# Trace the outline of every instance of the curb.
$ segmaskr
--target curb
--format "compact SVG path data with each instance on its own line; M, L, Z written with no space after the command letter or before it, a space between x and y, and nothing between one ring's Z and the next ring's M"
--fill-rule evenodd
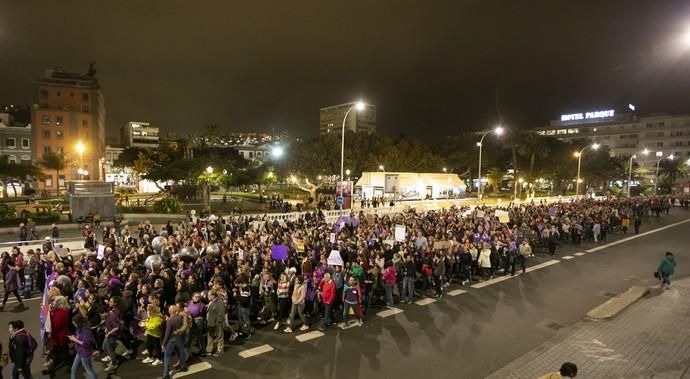
M641 298L650 292L648 287L634 286L626 291L612 298L589 312L585 316L585 320L596 321L601 321L610 319L614 317Z

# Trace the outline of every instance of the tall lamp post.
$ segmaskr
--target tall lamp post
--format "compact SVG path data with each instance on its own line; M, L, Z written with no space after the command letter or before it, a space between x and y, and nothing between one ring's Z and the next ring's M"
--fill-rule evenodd
M504 131L503 127L498 126L492 130L485 132L482 136L480 140L477 144L479 148L478 176L478 200L481 201L482 199L482 187L481 178L482 156L482 147L484 138L489 134L494 133L498 136L502 135Z
M631 197L631 189L630 189L632 177L632 164L634 159L637 159L637 154L632 154L629 160L629 172L627 186L627 197ZM650 152L647 148L646 148L641 152L646 155Z
M348 115L353 110L358 111L362 111L366 108L366 104L362 101L358 102L347 110L344 116L342 124L341 145L341 156L340 175L339 179L340 183L340 197L343 198L344 182L344 147L345 127ZM342 216L343 199L341 199L338 206L339 212L339 216Z
M579 190L581 167L581 158L583 153L586 149L591 148L595 150L596 150L601 146L597 143L593 143L593 144L586 146L576 153L575 154L578 159L577 179L576 180L576 199L579 195Z
M658 183L658 177L660 162L666 159L673 160L675 155L671 154L666 158L661 157L657 162L656 167L654 187L654 195L658 194L657 193ZM659 157L663 155L663 153L659 152L657 152L657 157Z

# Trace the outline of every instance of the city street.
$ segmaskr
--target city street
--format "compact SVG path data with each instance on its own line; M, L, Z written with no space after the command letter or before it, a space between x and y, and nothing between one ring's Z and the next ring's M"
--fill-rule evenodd
M503 277L465 287L450 286L442 300L428 299L416 304L397 306L402 312L391 311L375 315L386 308L377 308L367 315L365 325L347 329L331 328L322 336L318 333L306 334L304 338L314 338L301 342L297 339L302 333L285 334L264 328L246 341L232 343L221 357L204 359L209 365L195 361L187 378L200 378L219 374L229 378L377 378L381 377L476 378L487 376L552 337L561 328L578 322L585 313L607 300L611 296L637 284L648 285L652 280L651 275L664 251L673 251L679 264L676 278L690 275L690 267L684 264L690 257L686 247L690 239L689 212L676 208L670 215L657 220L651 217L643 224L640 237L630 239L632 235L611 235L607 244L560 245L555 258L539 253L529 262L528 274L511 277ZM17 316L23 318L31 332L39 331L38 312L39 302L34 299L27 302L30 308L17 314L12 312L10 304L0 318L2 324ZM130 361L122 364L116 375L124 378L136 375L148 378L161 377L161 369ZM37 354L34 370L39 370L40 360ZM631 240L618 244L614 242L625 237ZM99 363L95 365L102 374L103 366ZM598 251L586 252L594 247Z

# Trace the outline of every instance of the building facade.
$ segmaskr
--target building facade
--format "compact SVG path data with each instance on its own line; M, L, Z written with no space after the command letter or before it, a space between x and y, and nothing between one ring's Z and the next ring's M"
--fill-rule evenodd
M34 160L38 161L42 159L44 153L50 151L64 155L71 164L56 179L54 171L44 170L47 178L39 187L49 189L54 188L56 181L63 189L65 181L84 179L103 180L102 164L105 151L105 119L106 113L102 91L92 65L86 74L69 73L61 70L49 69L45 71L45 77L35 80L35 91L36 101L33 107L32 116L33 123L32 144ZM82 178L79 174L80 168L89 172L88 176ZM83 147L80 152L78 145Z
M15 123L13 117L8 113L0 113L0 155L7 157L8 163L25 164L30 164L32 161L31 140L32 130L31 124L23 125Z
M146 122L140 122L130 121L121 128L121 141L125 146L130 147L157 148L160 142L159 129L157 126L152 126Z
M340 134L342 129L344 116L349 109L355 106L356 102L352 102L320 108L320 126L319 131L320 135L327 135L331 133L336 133ZM345 129L359 133L375 133L377 124L376 113L376 105L367 104L365 109L361 111L352 110L348 115L345 125Z
M690 115L678 115L662 114L640 115L633 113L617 113L613 110L601 111L562 115L560 120L551 121L548 126L540 127L535 129L536 133L547 136L552 136L568 142L582 141L595 142L609 148L611 155L628 158L634 154L637 162L640 166L653 172L659 159L671 155L676 159L690 160ZM646 148L650 154L641 154Z

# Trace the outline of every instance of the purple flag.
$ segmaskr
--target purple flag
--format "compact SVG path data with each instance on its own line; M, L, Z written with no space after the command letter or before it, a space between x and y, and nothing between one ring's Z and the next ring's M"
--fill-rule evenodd
M273 245L271 249L272 254L271 255L273 260L283 260L287 259L288 255L288 247L284 245Z

